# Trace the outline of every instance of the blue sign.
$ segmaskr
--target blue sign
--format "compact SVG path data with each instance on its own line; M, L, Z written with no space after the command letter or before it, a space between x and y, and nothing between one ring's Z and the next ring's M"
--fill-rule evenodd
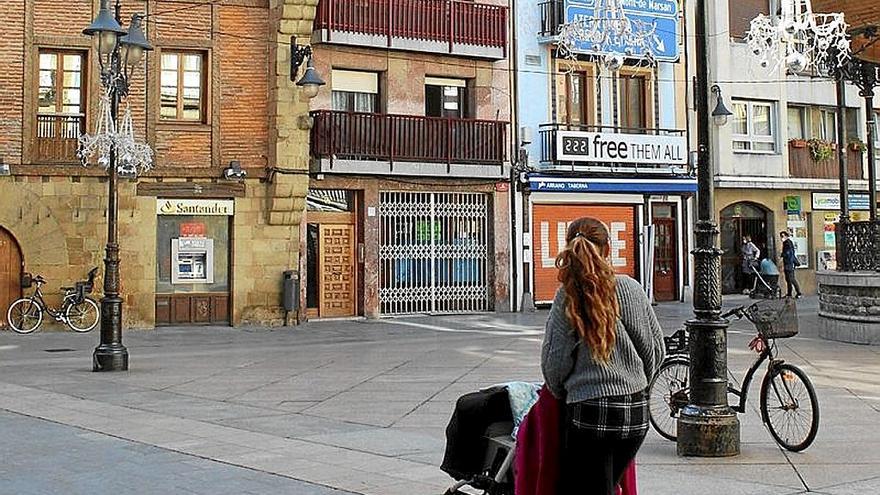
M697 183L695 179L668 180L617 180L613 181L598 179L569 179L532 176L529 184L532 192L581 192L604 193L677 194L688 194L697 192Z
M650 50L656 60L674 62L679 59L679 34L681 30L678 3L674 0L618 0L623 7L624 12L629 20L641 22L649 30L654 30L648 40ZM603 46L595 46L590 42L581 42L576 45L574 52L598 55L615 54L638 58L646 55L644 47L627 46L619 40L613 40L610 44ZM608 0L566 0L565 19L567 23L584 20L591 22L603 22L595 16L597 5L605 5Z

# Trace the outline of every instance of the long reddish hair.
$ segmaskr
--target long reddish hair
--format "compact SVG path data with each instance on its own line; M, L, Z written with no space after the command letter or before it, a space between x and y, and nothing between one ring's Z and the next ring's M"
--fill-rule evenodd
M569 225L566 237L567 246L557 255L558 280L563 285L566 297L566 315L580 338L589 348L592 358L599 363L608 363L616 340L617 321L619 317L619 304L616 292L615 274L607 258L610 250L608 230L602 222L594 218L585 217L576 220Z

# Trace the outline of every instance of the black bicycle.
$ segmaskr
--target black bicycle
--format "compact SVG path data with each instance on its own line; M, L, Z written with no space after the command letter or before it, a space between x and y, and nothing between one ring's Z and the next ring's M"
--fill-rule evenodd
M28 334L38 330L43 320L43 314L47 313L57 321L64 323L74 331L82 333L89 332L98 324L100 317L99 305L92 299L85 295L92 292L95 278L98 268L94 268L89 272L87 280L76 282L74 287L62 287L64 294L60 308L56 310L48 306L43 297L41 287L46 281L42 276L38 275L32 277L27 273L21 285L26 288L32 285L36 285L34 292L31 296L19 298L10 305L7 312L7 322L12 330L20 334Z
M814 441L819 425L819 405L813 385L803 370L778 358L775 339L793 337L798 331L796 304L793 299L759 301L749 306L740 306L724 314L723 318L734 316L740 319L745 316L759 331L748 347L758 353L758 357L748 370L740 388L734 387L735 379L731 374L728 384L728 392L739 398L739 404L730 406L736 413L744 413L750 384L755 374L764 361L769 362L760 388L760 407L763 421L776 442L785 449L796 452L806 449ZM652 426L664 437L675 442L677 435L677 420L681 411L688 403L690 389L689 378L688 336L685 329L681 329L665 339L667 357L652 380L649 389L649 418Z

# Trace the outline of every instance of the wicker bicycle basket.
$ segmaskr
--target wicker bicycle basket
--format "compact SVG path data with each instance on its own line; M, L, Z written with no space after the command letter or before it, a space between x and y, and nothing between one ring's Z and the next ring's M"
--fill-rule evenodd
M795 301L789 297L781 300L772 300L760 301L746 308L745 315L755 326L762 335L768 339L787 338L797 335L798 331L798 319Z

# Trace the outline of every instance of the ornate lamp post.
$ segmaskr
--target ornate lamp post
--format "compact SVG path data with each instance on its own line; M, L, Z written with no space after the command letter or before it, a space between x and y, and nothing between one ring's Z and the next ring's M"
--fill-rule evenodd
M102 0L98 14L90 26L82 33L93 38L101 71L101 79L104 90L96 134L80 136L80 158L85 165L94 156L98 164L108 169L108 238L105 251L104 296L101 301L100 345L93 352L93 371L119 371L128 369L128 351L122 343L122 299L119 293L118 192L117 188L119 176L130 176L139 169L148 170L152 164L152 152L148 146L134 142L131 114L128 108L121 122L117 125L119 101L128 95L130 77L139 64L145 51L153 50L141 28L141 15L134 14L127 32L120 24L120 0L116 0L114 14L110 11L109 0Z

